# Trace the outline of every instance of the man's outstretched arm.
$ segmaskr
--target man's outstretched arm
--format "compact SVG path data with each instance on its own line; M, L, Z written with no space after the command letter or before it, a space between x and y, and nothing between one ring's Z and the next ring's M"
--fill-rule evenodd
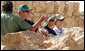
M41 25L42 22L48 18L48 16L44 16L40 18L39 21L36 22L30 29L31 31L35 31L38 26Z

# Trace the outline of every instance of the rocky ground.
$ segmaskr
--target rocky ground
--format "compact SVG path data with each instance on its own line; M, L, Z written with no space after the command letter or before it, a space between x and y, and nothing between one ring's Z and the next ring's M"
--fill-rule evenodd
M23 31L15 33L10 33L6 35L1 38L1 49L4 50L84 50L84 29L79 27L74 27L70 28L65 28L65 34L64 32L63 36L59 37L55 36L56 37L49 37L47 38L49 39L45 39L48 37L46 37L39 33L32 32L28 30L27 31Z

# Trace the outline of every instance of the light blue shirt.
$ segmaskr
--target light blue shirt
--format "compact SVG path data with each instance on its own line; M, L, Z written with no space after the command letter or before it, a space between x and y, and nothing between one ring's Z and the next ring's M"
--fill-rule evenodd
M57 27L56 25L53 29L58 37L61 37L63 32L64 32L64 28L62 28L62 33L60 33L60 31Z

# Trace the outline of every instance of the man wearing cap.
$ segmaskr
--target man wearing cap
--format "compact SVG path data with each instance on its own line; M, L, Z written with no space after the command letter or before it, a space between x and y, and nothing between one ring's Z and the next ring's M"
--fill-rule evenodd
M8 33L13 33L13 32L24 31L24 30L31 30L31 31L35 31L38 25L40 25L41 23L44 19L47 19L47 17L44 17L45 16L41 17L41 19L35 24L32 27L31 24L27 23L26 21L23 20L24 18L23 19L18 16L17 16L12 13L13 10L13 3L11 1L3 1L2 10L3 11L1 15L1 35L4 35ZM23 10L23 12L28 10ZM22 12L21 13L23 14ZM25 13L26 13L26 12ZM27 14L26 14L27 15ZM21 16L22 16L22 15ZM25 16L25 15L24 15Z
M30 17L30 11L33 10L26 5L28 4L23 4L19 6L18 9L18 13L20 17L31 25L31 26L35 24L34 23L32 20L26 18ZM37 32L38 28L36 28L35 32Z
M18 9L18 13L21 18L27 22L29 22L27 23L31 25L31 29L29 30L37 32L38 28L38 27L41 23L43 21L49 17L47 16L42 16L39 21L34 24L33 21L32 21L29 19L26 18L30 17L30 13L31 15L30 11L33 10L26 5L28 4L23 4L19 6Z
M58 14L57 18L56 16L57 19L55 23L56 24L53 29L58 37L61 37L64 32L64 28L62 26L64 19L65 19L62 15Z

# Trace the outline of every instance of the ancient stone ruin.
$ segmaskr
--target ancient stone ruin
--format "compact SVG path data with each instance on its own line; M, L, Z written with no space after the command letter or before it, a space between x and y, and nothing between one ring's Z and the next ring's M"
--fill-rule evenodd
M46 14L62 14L65 18L64 22L63 27L65 27L65 32L62 37L56 37L58 36L52 37L46 37L39 33L37 33L27 30L26 31L22 31L14 33L9 33L6 35L5 36L1 36L1 50L84 50L84 12L80 12L79 9L79 3L64 1L57 2L53 1L49 2L43 1L13 1L13 7L14 5L13 12L14 14L18 15L17 13L17 9L19 5L23 4L27 4L29 7L33 9L31 12L31 14L32 12L31 17L27 17L35 22L37 22L40 18L40 17L45 15ZM1 2L2 4L2 1ZM1 11L2 13L2 10Z
M49 39L47 41L46 37L39 33L32 32L28 30L27 31L23 31L14 33L10 33L6 35L1 38L1 46L2 44L1 48L4 50L84 50L84 29L79 27L75 27L71 28L65 28L65 35L64 33L62 37L56 37L58 36L52 37L50 37L52 38L48 37Z

